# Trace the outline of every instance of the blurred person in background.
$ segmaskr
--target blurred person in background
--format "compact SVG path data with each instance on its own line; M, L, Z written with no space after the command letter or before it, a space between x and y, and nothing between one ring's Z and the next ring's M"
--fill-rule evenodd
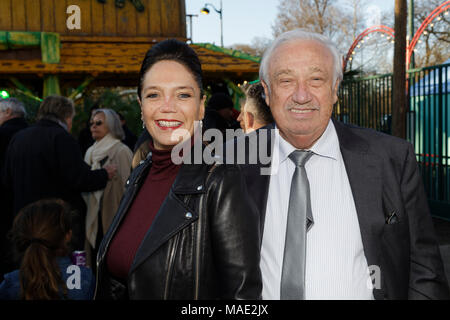
M25 119L26 115L26 111L23 103L19 100L15 98L10 98L6 99L0 99L0 164L3 164L4 159L8 145L15 133L22 129L26 128L28 125Z
M15 98L10 98L6 99L0 99L0 177L2 174L4 161L6 156L6 152L11 139L20 130L25 129L28 125L25 120L26 112L25 108L22 102ZM0 265L0 280L4 273L13 270L14 266L11 262L10 251L10 246L6 237L8 231L12 225L13 218L12 207L12 196L10 188L1 184L1 178L0 180L0 202L2 206L2 213L0 223L0 259L2 262Z
M90 123L95 110L100 109L101 107L99 102L96 102L90 109L89 117L85 126L80 131L78 135L78 143L79 143L82 154L83 158L84 157L87 150L91 145L95 142L92 136L90 129Z
M85 157L85 162L90 166L92 170L96 170L111 164L118 168L115 177L107 182L106 187L103 189L88 193L82 193L87 206L86 225L86 253L88 265L95 267L95 258L97 249L115 214L118 208L119 203L125 189L125 184L130 173L132 156L132 152L125 144L121 142L125 135L118 115L113 109L96 109L93 114L90 124L92 136L95 142L87 151ZM94 263L92 263L92 257L94 257Z
M256 83L250 84L246 91L246 97L245 102L241 108L241 112L237 120L239 121L241 127L245 133L249 133L260 128L265 126L270 123L274 121L270 110L265 101L264 89L260 82Z
M212 129L216 129L220 130L225 138L225 134L227 129L240 129L239 123L233 116L233 102L231 98L228 94L221 92L216 93L212 94L207 103L205 110L205 116L203 120L203 126L204 130Z
M130 130L126 123L126 118L121 114L123 113L117 112L118 116L119 116L122 128L124 132L124 137L122 141L124 144L128 146L130 150L134 150L135 146L137 142L137 138L135 134Z
M48 96L42 103L37 114L37 122L33 125L18 132L11 141L7 152L3 178L4 184L12 189L13 197L13 210L14 214L27 205L38 200L48 198L59 198L69 203L78 213L74 228L75 249L83 251L85 238L84 223L86 207L80 193L104 189L108 180L113 178L117 168L111 164L102 169L92 170L84 161L77 143L70 133L74 111L74 106L71 100L61 96Z

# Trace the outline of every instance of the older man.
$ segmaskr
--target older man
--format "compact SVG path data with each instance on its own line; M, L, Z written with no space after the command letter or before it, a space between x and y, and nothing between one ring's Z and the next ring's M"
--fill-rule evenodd
M3 163L5 154L10 141L14 134L28 126L25 120L26 112L25 108L22 102L15 98L9 98L7 99L0 99L0 163Z
M340 56L335 46L324 36L298 29L280 35L265 52L261 63L260 76L275 123L264 128L276 130L268 142L272 147L270 175L261 175L261 166L247 165L245 172L254 203L260 209L262 234L261 261L263 299L446 299L450 296L424 190L412 146L406 141L371 130L345 125L331 119L333 105L337 100L337 92L342 76ZM253 133L259 137L271 131L261 129Z
M0 178L2 173L7 148L13 136L19 131L27 127L27 122L25 121L26 111L22 102L15 98L9 98L7 99L0 99ZM9 189L0 184L0 202L2 205L0 223L0 259L3 263L0 263L0 278L2 278L4 274L14 269L14 267L10 262L11 258L8 255L10 246L7 239L7 233L12 224L12 204L10 200L12 196Z

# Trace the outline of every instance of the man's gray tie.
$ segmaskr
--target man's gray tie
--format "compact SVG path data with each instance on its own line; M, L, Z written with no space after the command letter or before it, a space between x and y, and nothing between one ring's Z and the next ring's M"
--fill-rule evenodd
M305 164L313 154L311 151L299 150L295 150L289 156L296 166L292 180L290 192L287 223L284 253L281 282L281 300L301 300L305 298L305 273L306 251L306 234L314 222L311 209L310 192L309 184L305 168Z

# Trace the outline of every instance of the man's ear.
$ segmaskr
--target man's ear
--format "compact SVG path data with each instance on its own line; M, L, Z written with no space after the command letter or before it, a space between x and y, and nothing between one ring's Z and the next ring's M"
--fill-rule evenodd
M264 89L265 100L266 104L270 107L269 90L268 86L265 82L261 80L261 83Z
M334 86L333 91L333 106L338 100L338 92L340 81L341 80L337 79Z
M255 120L254 116L252 112L246 112L247 116L247 128L250 128L254 129L255 121Z

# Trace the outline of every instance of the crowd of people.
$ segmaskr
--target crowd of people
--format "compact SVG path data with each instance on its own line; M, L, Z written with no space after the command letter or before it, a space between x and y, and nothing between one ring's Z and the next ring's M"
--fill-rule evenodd
M90 110L89 130L80 134L78 143L70 133L75 110L73 101L60 96L48 96L41 104L35 125L26 126L24 105L15 98L0 100L0 118L2 190L2 206L7 209L2 216L2 261L11 261L7 253L13 245L20 263L2 263L3 281L0 285L0 299L288 299L449 299L450 293L412 145L403 140L366 129L345 125L331 118L342 73L338 50L325 36L299 29L279 35L263 55L258 82L246 86L239 117L234 116L232 98L224 92L217 92L207 100L204 92L201 63L195 51L186 43L171 38L153 45L144 57L137 82L137 90L144 132L138 139L126 134L120 114L101 105ZM198 145L207 148L195 133L202 122L201 130L216 129L222 132L241 128L245 134L223 142L227 144L249 143L251 137L264 138L271 150L271 162L242 163L231 161L173 163L172 152L180 143L193 149ZM86 252L86 267L74 264L69 258L72 250ZM174 140L174 132L180 129L185 133ZM246 160L255 150L246 146ZM270 174L261 174L268 167Z

